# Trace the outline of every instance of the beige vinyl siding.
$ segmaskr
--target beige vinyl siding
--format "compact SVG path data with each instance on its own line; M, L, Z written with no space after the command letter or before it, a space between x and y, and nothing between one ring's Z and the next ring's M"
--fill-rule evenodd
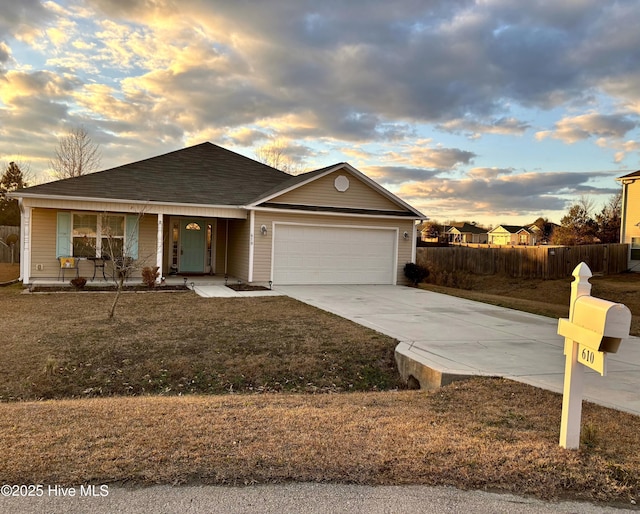
M631 237L640 237L640 226L637 225L640 221L640 179L627 185L627 191L625 221L625 240L621 242L623 243L631 244Z
M380 219L360 217L327 216L308 214L293 214L256 211L255 219L255 228L254 269L253 282L267 283L271 278L271 270L273 223L277 222L298 223L316 225L364 227L398 228L397 283L406 283L403 271L404 265L411 260L412 254L413 220ZM268 228L267 235L263 236L260 232L260 227L263 223ZM403 234L406 230L410 235L409 239L404 239Z
M623 215L625 224L624 229L624 240L620 241L629 245L629 260L634 262L630 266L635 266L634 271L638 270L637 265L638 259L632 259L638 255L638 238L640 238L640 227L638 224L640 221L640 179L626 185L622 186L626 188L626 193L625 204L626 210ZM636 244L632 245L634 238Z
M142 216L139 221L138 244L138 266L133 275L136 277L141 277L141 268L147 266L151 267L156 266L157 252L157 216L148 214Z
M398 211L403 212L405 210L380 193L376 191L369 185L365 183L345 170L339 170L275 198L269 201L275 203L302 205L310 205L353 208L383 210ZM338 191L334 185L335 178L341 175L347 176L349 183L349 188L343 192Z
M228 274L244 281L248 281L249 257L249 220L244 221L234 220L229 220L229 241L228 264Z
M56 278L58 274L58 270L59 264L56 257L57 210L49 209L33 209L31 213L31 262L30 277L35 278ZM40 271L36 271L37 265L42 265L43 269Z
M215 224L216 228L214 235L215 255L215 268L213 272L218 275L225 275L225 261L227 238L227 220L221 219Z

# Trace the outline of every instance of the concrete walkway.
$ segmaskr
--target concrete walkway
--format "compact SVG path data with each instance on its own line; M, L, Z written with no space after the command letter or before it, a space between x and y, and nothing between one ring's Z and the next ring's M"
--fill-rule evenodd
M283 296L282 292L271 290L245 291L236 291L224 285L199 285L195 284L192 289L200 296L209 298L216 297L249 297L272 296Z
M276 290L309 304L336 314L400 340L396 352L433 374L440 375L445 383L453 376L470 375L500 376L557 392L562 392L564 375L563 337L557 335L557 319L545 317L403 286L278 286ZM623 342L617 354L609 354L607 363L608 370L605 378L588 369L585 378L584 399L605 406L640 415L640 338L631 337Z

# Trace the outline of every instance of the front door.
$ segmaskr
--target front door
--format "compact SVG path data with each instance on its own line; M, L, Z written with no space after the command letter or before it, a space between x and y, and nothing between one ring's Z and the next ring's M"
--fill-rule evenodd
M204 273L205 269L205 255L207 224L201 219L182 219L180 226L180 247L179 272L184 273Z

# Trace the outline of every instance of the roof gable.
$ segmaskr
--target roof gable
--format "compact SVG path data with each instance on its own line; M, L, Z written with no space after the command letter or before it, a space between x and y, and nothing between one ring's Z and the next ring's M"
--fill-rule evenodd
M424 218L421 213L345 162L299 175L269 193L255 202L254 206L267 204L272 207L278 204L286 205L290 208L297 206L304 208L312 206L316 207L337 208L377 211L383 213L407 215ZM336 183L336 179L344 184ZM348 180L339 179L342 176Z

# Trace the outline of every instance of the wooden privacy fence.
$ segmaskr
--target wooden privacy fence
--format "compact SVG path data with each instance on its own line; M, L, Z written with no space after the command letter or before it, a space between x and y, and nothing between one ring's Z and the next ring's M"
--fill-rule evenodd
M581 262L586 262L594 274L611 274L623 272L628 269L628 244L601 244L595 245L552 247L543 246L529 247L525 246L503 247L471 247L464 246L436 247L423 247L417 248L416 262L432 271L467 272L479 275L492 275L496 274L522 278L536 278L555 279L570 276L574 268Z
M19 263L19 243L13 245L13 248L5 242L10 234L15 234L19 242L20 228L16 226L0 226L0 263L12 263L12 251L13 253L13 263Z

